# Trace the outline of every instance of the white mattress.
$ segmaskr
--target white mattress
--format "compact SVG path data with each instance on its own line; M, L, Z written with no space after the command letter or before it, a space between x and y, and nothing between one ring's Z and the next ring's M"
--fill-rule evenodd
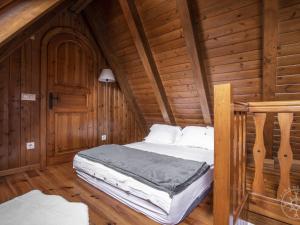
M74 159L74 167L81 178L85 180L103 191L136 210L141 212L162 224L176 224L183 218L186 212L197 198L199 198L210 186L213 180L213 151L198 148L194 148L171 145L165 145L153 144L142 142L137 142L126 146L145 151L153 152L185 159L200 161L205 161L212 167L209 171L184 190L171 198L168 193L151 187L136 180L98 163L96 163L76 155Z

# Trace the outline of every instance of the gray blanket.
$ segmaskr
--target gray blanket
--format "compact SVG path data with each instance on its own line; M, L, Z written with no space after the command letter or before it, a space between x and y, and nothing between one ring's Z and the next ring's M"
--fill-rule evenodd
M154 188L167 192L171 197L176 194L182 191L192 183L206 173L210 167L206 162L200 162L173 157L139 150L119 145L106 145L79 152L78 155L89 160L102 164L119 172L135 179Z

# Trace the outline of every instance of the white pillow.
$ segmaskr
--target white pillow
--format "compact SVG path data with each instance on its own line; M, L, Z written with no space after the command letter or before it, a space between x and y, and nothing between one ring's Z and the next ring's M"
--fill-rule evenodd
M181 130L182 129L178 126L174 126L161 124L155 124L151 126L150 131L150 132L146 138L145 136L145 142L149 143L162 144L174 144L177 139L182 135Z
M209 129L205 127L190 126L186 126L182 131L183 134L176 144L184 146L194 147L205 148L203 149L213 150L214 148L214 137L212 134L211 129L209 132Z

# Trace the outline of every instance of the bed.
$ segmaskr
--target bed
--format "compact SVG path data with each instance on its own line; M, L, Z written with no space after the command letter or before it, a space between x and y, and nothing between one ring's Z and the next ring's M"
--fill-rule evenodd
M73 165L79 177L100 190L104 192L137 211L142 213L161 224L177 224L196 207L203 198L209 193L213 179L214 152L210 150L200 148L181 146L173 144L158 144L142 142L137 142L124 146L131 148L173 157L201 162L206 162L210 167L200 178L194 181L189 186L179 193L171 196L165 191L159 190L104 165L80 156L79 154L75 156Z

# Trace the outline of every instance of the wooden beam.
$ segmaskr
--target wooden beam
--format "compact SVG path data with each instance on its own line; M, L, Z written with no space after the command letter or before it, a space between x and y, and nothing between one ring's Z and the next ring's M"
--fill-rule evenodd
M166 123L175 124L175 119L172 112L170 105L167 98L166 93L159 74L157 67L148 42L144 29L133 0L119 0L119 2L126 20L134 42L144 67L152 86L155 95L161 111L163 117Z
M0 3L0 9L5 7L14 1L15 0L2 0Z
M196 33L193 26L190 8L188 0L177 0L177 10L178 10L181 22L183 28L184 36L189 55L191 59L192 65L192 69L194 77L195 83L196 88L200 97L201 108L205 124L211 124L211 118L209 106L208 101L208 96L210 96L208 92L208 88L206 76L204 68L201 64L200 57L200 49L195 35Z
M77 0L70 8L71 11L77 14L78 14L88 6L93 0Z
M82 14L85 20L87 25L90 29L104 56L108 62L112 69L115 75L121 89L130 107L135 114L138 122L143 130L144 134L148 133L148 129L147 124L136 102L133 94L130 88L126 77L123 69L120 65L117 58L113 55L111 50L106 43L105 36L105 32L102 28L101 23L101 19L97 18L92 8L87 8ZM94 19L98 19L97 21Z
M66 0L50 0L46 1L42 0L24 0L22 1L17 1L8 5L5 9L1 10L0 15L0 62L12 53L16 49L22 45L22 44L48 21L55 17L55 15L61 12L70 6L74 2Z
M263 100L266 101L275 100L276 85L277 57L278 33L278 0L264 0L263 5L263 59L263 86L262 84ZM275 116L274 114L268 114L266 120L264 131L265 146L267 151L266 156L268 158L272 158L273 154L272 152L273 144L273 135Z

